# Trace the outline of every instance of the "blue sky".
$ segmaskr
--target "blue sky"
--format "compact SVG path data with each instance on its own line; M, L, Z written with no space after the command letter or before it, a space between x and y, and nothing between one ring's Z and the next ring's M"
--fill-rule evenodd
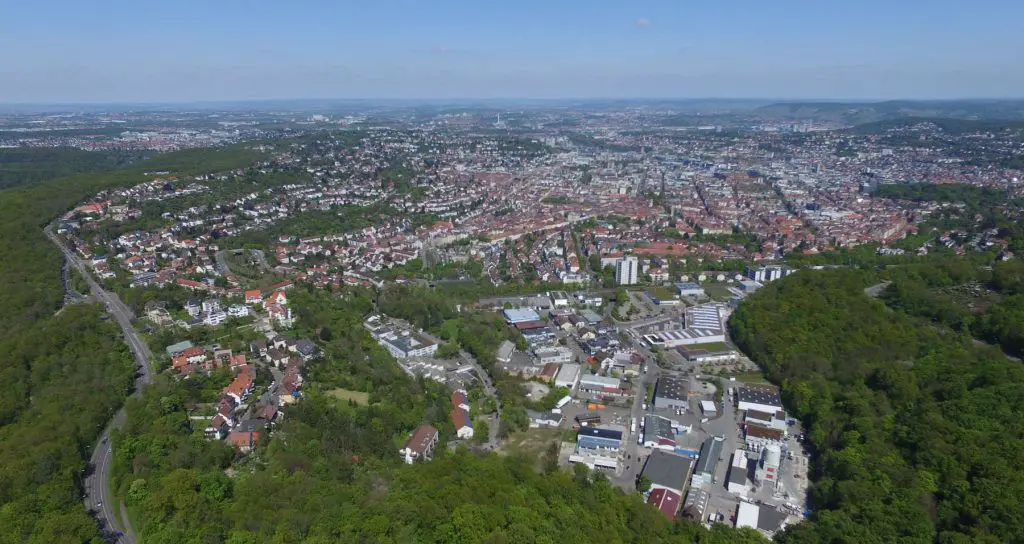
M1017 0L545 0L483 1L315 0L183 0L152 2L145 0L0 0L0 102L184 101L313 98L594 98L608 97L905 98L1024 97L1024 45L1019 26L1024 19L1024 2Z

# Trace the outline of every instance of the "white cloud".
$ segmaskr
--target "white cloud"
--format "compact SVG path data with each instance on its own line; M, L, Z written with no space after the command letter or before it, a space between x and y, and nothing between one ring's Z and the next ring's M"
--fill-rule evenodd
M651 21L649 19L645 18L640 18L635 22L636 26L643 27L647 27L651 25Z

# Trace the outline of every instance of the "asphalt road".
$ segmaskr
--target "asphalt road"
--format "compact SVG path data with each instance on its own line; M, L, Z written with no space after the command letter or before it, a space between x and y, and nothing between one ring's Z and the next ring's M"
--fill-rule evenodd
M109 471L112 465L112 452L108 439L110 429L120 428L125 421L126 413L123 407L114 416L107 426L93 450L90 460L91 473L87 476L84 485L85 496L84 501L87 510L94 514L101 528L111 541L126 544L133 544L139 542L130 526L121 528L113 511L121 506L109 490ZM59 247L69 263L80 272L88 284L94 298L105 306L108 312L122 329L125 340L138 364L139 370L136 382L135 395L140 395L143 386L152 382L153 375L150 365L152 355L148 347L140 338L132 325L133 313L116 295L103 289L73 251L54 235L52 225L43 230L48 238Z

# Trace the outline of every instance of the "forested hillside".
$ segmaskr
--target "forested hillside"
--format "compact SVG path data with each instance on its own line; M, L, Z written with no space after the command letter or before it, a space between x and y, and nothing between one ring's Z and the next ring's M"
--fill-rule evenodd
M12 188L16 186L37 183L71 175L111 170L144 159L144 154L117 150L98 152L93 152L72 148L8 148L0 149L0 189Z
M24 165L0 162L0 179L19 181L19 187L0 191L0 306L4 310L0 315L0 378L3 384L0 413L0 543L88 542L100 537L94 520L89 517L82 503L82 481L89 452L105 424L130 392L133 382L134 364L115 324L104 320L98 307L72 306L57 314L63 295L60 277L62 259L60 253L43 235L42 228L51 220L101 188L144 181L143 172L151 168L194 173L211 164L229 168L242 165L217 157L215 150L177 152L124 169L39 181L34 177L24 178ZM76 171L80 166L55 160L43 169L49 173Z
M864 288L877 280L872 273L853 270L803 271L764 287L740 306L729 322L737 344L765 369L771 379L781 385L786 407L807 425L810 446L815 455L811 505L814 511L810 522L793 527L778 539L783 542L1018 542L1024 540L1024 475L1018 469L1024 462L1024 414L1019 400L1024 398L1024 367L991 347L977 345L945 327L927 325L864 295Z

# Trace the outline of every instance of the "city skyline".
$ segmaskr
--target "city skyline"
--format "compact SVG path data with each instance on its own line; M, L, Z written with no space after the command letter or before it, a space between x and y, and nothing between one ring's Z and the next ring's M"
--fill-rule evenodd
M893 6L876 1L824 6L798 0L781 6L739 0L727 6L661 1L621 4L519 2L514 6L486 6L450 1L441 10L403 1L358 5L307 2L300 10L256 2L240 7L189 2L143 7L118 0L91 7L62 1L43 10L30 4L10 5L0 28L0 78L9 83L0 92L0 103L66 103L121 102L160 103L302 99L392 99L415 100L471 99L758 98L844 100L999 98L1020 97L1024 74L1014 69L1021 61L1012 23L1024 17L1024 5L992 0L966 5L952 1L906 2Z

